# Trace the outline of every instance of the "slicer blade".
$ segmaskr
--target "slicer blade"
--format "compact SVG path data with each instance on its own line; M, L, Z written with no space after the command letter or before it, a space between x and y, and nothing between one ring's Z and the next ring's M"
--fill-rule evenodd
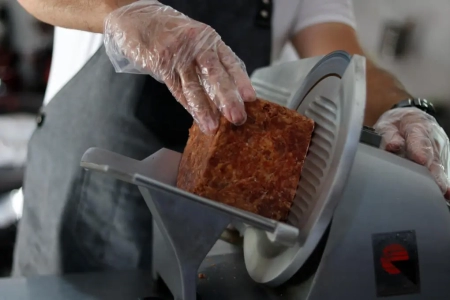
M271 68L261 69L252 76L252 81L258 82L258 87L270 86L271 82L283 82L283 86L278 89L277 103L282 103L313 119L315 123L315 129L303 169L297 192L289 217L288 222L299 229L300 234L297 243L292 247L286 247L268 239L267 235L254 228L246 228L244 234L244 256L247 269L251 277L257 282L274 286L282 284L297 272L311 255L320 241L330 223L335 209L339 201L354 159L359 141L359 137L363 122L366 94L365 77L365 58L356 55L351 58L345 52L337 51L322 58L311 68L305 72L301 61L287 63L275 70ZM301 87L290 94L285 93L285 87L291 87L295 84ZM261 88L256 94L269 95L265 88ZM292 76L293 70L297 70L301 75ZM302 78L301 83L297 82L297 78ZM277 89L271 88L272 94Z

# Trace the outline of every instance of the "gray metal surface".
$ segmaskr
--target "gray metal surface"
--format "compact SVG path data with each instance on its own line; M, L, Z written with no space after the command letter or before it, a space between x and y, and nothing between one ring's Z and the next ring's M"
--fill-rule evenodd
M174 299L159 283L153 280L152 272L147 271L120 271L116 272L78 274L59 276L46 276L17 279L6 279L0 280L0 300L121 300L128 299L132 300L145 299L145 297L157 297L165 300ZM211 250L200 266L196 282L197 292L201 300L234 300L238 299L255 300L276 300L280 299L293 300L299 300L306 299L313 278L298 281L294 292L286 287L275 289L254 282L248 274L243 259L242 248L231 245L219 240Z
M0 280L0 300L137 300L149 297L158 297L153 299L169 300L173 298L164 289L158 288L152 278L151 271L130 271L128 272L98 273L78 274L74 275L33 277L25 279L6 279ZM283 288L279 289L272 289L260 284L255 283L249 276L246 270L241 252L233 254L217 255L206 258L200 267L199 272L202 278L197 278L197 290L200 300L276 300L280 299L287 300L303 300L307 293L310 280L305 285L306 289L301 290L296 289L294 295Z
M297 243L291 247L285 247L273 242L256 228L245 228L244 241L245 262L251 277L258 282L275 286L280 285L294 275L302 266L313 252L331 221L334 210L340 199L350 171L356 151L363 122L366 95L365 74L365 59L360 56L354 56L351 61L347 53L335 52L322 58L309 72L299 90L294 92L285 103L286 106L296 109L302 114L315 120L315 128L309 151L304 164L296 196L291 209L288 222L298 228L300 233ZM290 77L282 75L290 74L289 70L295 68L300 72L304 72L299 62L285 65L286 73L272 72L272 68L262 69L258 74L259 82L267 81L267 85L276 80L290 81ZM278 98L282 98L281 93Z
M316 85L318 83L330 76L342 78L344 75L351 61L351 56L347 53L343 51L335 51L325 56L316 63L301 83L300 87L296 90L294 89L287 102L287 107L291 109L297 110L301 104Z
M360 144L344 195L335 212L330 233L309 300L346 299L377 299L375 279L375 267L381 261L374 261L372 242L372 234L414 230L416 234L420 274L420 293L400 296L394 296L387 299L425 299L450 299L450 287L448 283L450 276L450 215L440 191L427 169L408 160L366 145Z
M26 278L0 279L0 300L126 300L137 300L143 296L150 296L155 295L152 291L152 278L150 272L129 271L131 272L126 272L83 274L78 274L63 276L42 276Z

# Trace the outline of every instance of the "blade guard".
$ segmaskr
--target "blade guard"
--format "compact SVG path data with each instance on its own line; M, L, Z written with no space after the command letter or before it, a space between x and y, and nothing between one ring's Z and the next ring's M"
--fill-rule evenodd
M244 256L247 269L251 277L257 282L275 286L282 284L296 273L303 265L313 252L330 224L335 209L340 199L348 178L356 153L363 121L366 96L365 71L365 58L357 55L350 57L346 52L336 51L322 58L306 59L305 64L314 65L306 76L302 69L302 60L277 66L261 69L254 73L252 77L258 96L263 98L270 97L280 104L294 109L315 121L315 129L303 169L296 196L287 222L299 229L299 239L293 247L286 247L269 239L260 230L240 224L235 225L244 235ZM289 94L289 90L296 92ZM301 88L294 89L295 85Z

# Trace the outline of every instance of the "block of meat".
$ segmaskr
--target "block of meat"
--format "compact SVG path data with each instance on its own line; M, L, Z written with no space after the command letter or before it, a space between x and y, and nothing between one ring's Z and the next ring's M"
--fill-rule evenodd
M276 104L262 100L245 104L248 117L246 123L241 126L234 126L222 116L217 133L212 136L204 135L195 123L190 129L189 138L179 166L177 181L177 187L200 196L223 203L269 218L280 221L286 220L295 195L305 157L310 143L314 125L314 121L296 112Z

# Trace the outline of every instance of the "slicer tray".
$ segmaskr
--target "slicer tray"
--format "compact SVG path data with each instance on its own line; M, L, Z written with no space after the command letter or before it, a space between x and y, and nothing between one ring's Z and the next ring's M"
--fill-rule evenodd
M153 230L153 251L152 255L155 277L160 277L170 290L176 300L196 300L196 291L197 271L200 265L227 226L233 222L238 222L247 224L269 234L271 239L288 246L295 244L299 234L298 229L290 225L272 220L226 205L191 194L176 188L176 181L181 154L167 149L162 149L143 161L138 161L121 155L97 148L91 148L82 157L81 166L87 169L105 173L118 179L138 186L152 214L155 224Z
M176 187L176 181L178 170L178 166L181 159L181 153L163 148L141 162L109 151L97 148L90 148L83 156L81 162L82 167L111 175L116 178L133 184L153 190L166 192L178 198L180 202L185 201L183 204L190 204L191 202L212 208L215 213L228 216L235 221L243 222L249 225L272 234L272 237L278 242L289 246L295 243L299 234L298 229L291 225L266 218L234 207L210 200L182 190ZM198 216L189 216L195 218Z

